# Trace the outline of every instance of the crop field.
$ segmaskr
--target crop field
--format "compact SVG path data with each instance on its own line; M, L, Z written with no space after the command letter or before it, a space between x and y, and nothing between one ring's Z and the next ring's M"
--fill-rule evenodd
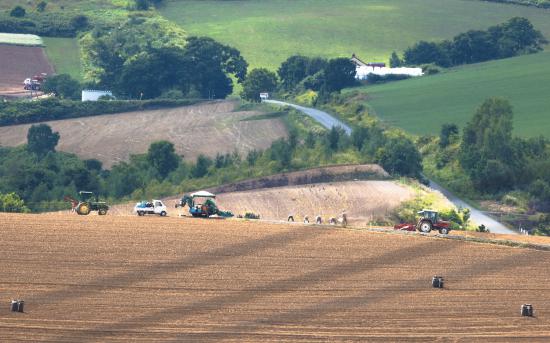
M0 44L20 45L23 46L43 46L43 41L39 36L28 34L0 33Z
M42 47L31 47L11 45L0 45L0 55L1 59L0 68L0 95L11 95L18 96L25 95L26 91L23 90L23 81L27 78L31 77L36 74L43 73L53 74L53 69L46 56Z
M45 49L46 54L49 60L53 64L56 74L68 74L75 79L81 81L83 77L80 58L80 52L77 39L71 38L62 38L44 37Z
M61 137L56 150L73 153L83 158L95 158L102 161L107 168L119 161L127 161L130 154L146 153L150 143L159 140L168 140L174 144L177 154L184 155L186 160L193 160L201 153L214 157L217 153L231 153L236 150L243 154L253 149L264 149L270 146L272 141L287 135L287 130L281 118L274 118L262 120L245 120L260 113L252 111L233 111L236 103L229 101L215 101L209 103L185 107L147 111L134 112L55 121L48 122L52 129L59 132ZM9 146L17 146L26 143L26 137L30 124L0 127L0 145Z
M366 101L374 110L379 117L389 124L401 127L415 134L433 134L439 131L443 123L455 123L461 127L469 121L476 110L486 98L498 96L509 100L514 108L514 133L525 137L544 136L549 137L550 127L550 51L536 54L454 68L441 74L361 88L358 92L367 94ZM350 93L357 90L350 88Z
M547 342L550 338L550 252L409 235L248 222L171 218L97 216L17 215L0 214L2 233L0 237L0 290L4 305L0 307L0 341L102 342L251 341L275 342L300 341L503 341ZM9 298L25 300L25 313L9 312ZM519 315L520 305L533 303L536 317L526 318ZM445 289L431 288L431 277L436 274L445 277Z
M178 1L172 0L159 10L163 15L181 26L192 35L206 35L239 49L252 67L267 67L274 70L288 57L295 54L331 57L351 56L353 52L366 61L387 61L392 51L402 52L409 46L420 40L437 40L448 39L461 32L476 29L482 29L505 21L514 16L522 16L527 18L548 37L550 37L550 12L530 7L464 0L341 0L337 1L321 0L272 0L268 1L250 0L225 1L221 0L200 0Z

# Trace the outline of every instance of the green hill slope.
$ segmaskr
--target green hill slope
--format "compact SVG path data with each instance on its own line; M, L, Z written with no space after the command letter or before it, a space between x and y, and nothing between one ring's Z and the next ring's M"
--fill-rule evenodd
M205 35L238 48L253 67L264 66L274 69L289 56L297 53L330 57L339 56L349 56L354 52L367 61L386 61L393 50L400 51L420 40L437 40L451 38L458 33L472 29L482 29L504 21L514 16L525 16L548 37L550 37L550 11L530 7L464 0L310 0L249 0L245 1L201 0L176 1L171 0L160 10L161 14L180 25L192 35Z
M43 37L46 53L57 74L68 74L72 77L78 80L82 80L82 71L80 59L80 53L77 39L69 38L63 38Z
M367 102L383 120L417 134L437 133L443 123L455 123L461 126L471 118L476 108L488 97L497 96L509 99L514 107L514 126L516 134L526 137L542 135L550 138L550 51L537 54L455 68L441 74L379 85L362 87L359 91L368 94Z

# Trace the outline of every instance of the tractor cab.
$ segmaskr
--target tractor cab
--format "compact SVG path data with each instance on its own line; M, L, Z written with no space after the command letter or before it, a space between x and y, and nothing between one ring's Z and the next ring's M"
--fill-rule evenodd
M85 191L79 191L79 195L80 199L81 202L85 202L88 201L94 197L94 193L93 192ZM98 197L96 195L95 199L96 203L98 201Z
M420 217L417 226L418 230L424 233L429 233L432 229L436 229L442 234L448 234L450 231L450 222L440 220L438 211L425 209L417 213Z
M422 219L427 219L433 222L437 222L438 220L439 213L437 211L429 210L423 210L418 212Z

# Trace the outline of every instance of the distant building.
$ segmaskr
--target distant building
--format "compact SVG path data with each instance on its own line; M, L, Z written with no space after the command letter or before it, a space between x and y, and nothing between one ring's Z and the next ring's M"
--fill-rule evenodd
M367 80L369 74L380 75L378 76L393 75L407 75L413 77L422 76L423 72L421 68L408 68L404 67L396 68L388 68L385 63L379 62L370 62L368 63L361 60L353 53L351 60L356 66L356 78L360 80Z
M269 99L269 93L265 92L261 93L260 94L260 98L261 100L265 100Z
M97 90L82 90L82 101L98 101L100 97L104 96L108 96L112 97L113 96L111 91Z

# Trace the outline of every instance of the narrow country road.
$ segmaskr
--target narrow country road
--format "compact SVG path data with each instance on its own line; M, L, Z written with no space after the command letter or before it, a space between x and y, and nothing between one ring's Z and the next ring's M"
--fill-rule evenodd
M508 234L518 234L499 222L473 207L433 181L429 179L430 187L433 189L439 191L449 199L456 206L462 208L468 208L471 213L471 218L475 223L484 225L490 229L491 233ZM283 106L290 106L304 113L317 121L326 128L330 129L335 126L343 128L348 135L351 134L352 130L350 126L329 114L323 111L286 102L274 100L265 100L262 102Z

